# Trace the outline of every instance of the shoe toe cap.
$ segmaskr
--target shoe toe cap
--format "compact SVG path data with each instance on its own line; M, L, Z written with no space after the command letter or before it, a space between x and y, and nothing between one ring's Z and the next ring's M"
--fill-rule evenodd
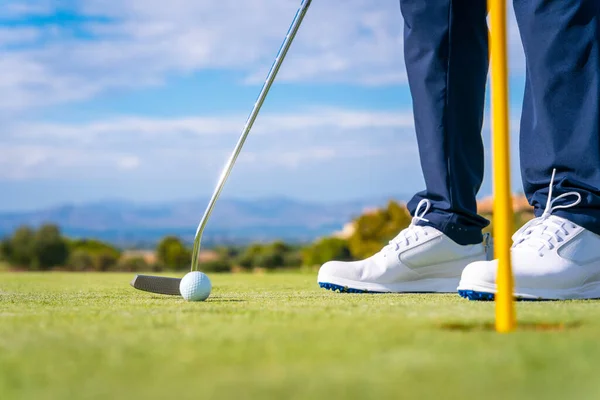
M469 264L465 268L462 273L461 280L462 283L468 282L473 283L485 283L494 284L496 279L497 265L497 261L480 261Z
M330 261L326 263L320 268L318 276L318 282L325 282L331 278L340 278L344 279L357 280L360 278L358 269L353 265L355 263L351 262Z

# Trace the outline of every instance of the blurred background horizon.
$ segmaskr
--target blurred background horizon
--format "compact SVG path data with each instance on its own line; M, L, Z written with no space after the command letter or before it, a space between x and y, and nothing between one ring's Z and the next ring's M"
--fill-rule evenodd
M300 1L295 0L219 1L176 0L167 3L153 0L127 0L110 4L94 0L66 1L6 1L0 11L0 92L0 212L34 211L58 206L123 201L139 204L157 204L205 198L212 192L215 182L240 133ZM242 200L284 197L302 202L334 203L389 198L404 200L423 188L413 124L410 94L403 60L402 21L398 0L321 1L313 3L224 191L222 197ZM512 9L510 13L511 114L513 137L513 189L521 190L516 143L524 77L524 57ZM480 196L491 194L488 118L483 134L488 155L486 177ZM198 200L198 215L206 205Z
M5 0L0 11L0 262L0 270L139 271L177 271L189 268L194 233L223 167L235 145L301 0L171 0L123 0L115 3L96 0ZM201 270L227 272L306 267L310 268L332 259L358 260L374 253L412 222L404 203L424 187L415 134L411 99L403 56L403 21L398 0L314 0L219 200L202 239ZM517 148L525 69L522 47L512 8L509 13L510 87L513 191L521 192ZM483 135L486 155L486 178L479 194L479 213L491 220L491 162L488 95ZM533 216L522 195L515 196L515 228Z

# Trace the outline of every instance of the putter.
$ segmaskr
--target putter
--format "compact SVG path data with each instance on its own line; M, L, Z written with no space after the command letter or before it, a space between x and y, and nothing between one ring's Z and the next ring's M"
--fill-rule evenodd
M198 259L203 232L216 202L220 195L225 183L231 172L239 154L254 123L287 53L307 12L312 0L303 0L296 14L271 68L257 100L240 137L234 149L221 174L217 185L196 231L193 248L191 271L198 271ZM170 295L180 295L179 286L181 279L177 278L146 275L138 275L129 283L136 289L157 294Z

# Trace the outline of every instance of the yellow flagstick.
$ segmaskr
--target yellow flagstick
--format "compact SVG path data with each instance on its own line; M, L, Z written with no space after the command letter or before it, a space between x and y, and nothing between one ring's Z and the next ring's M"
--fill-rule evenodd
M496 313L496 332L512 332L516 327L516 322L513 298L513 278L510 255L511 239L513 228L513 219L512 200L510 180L510 160L508 98L508 80L506 10L506 0L488 0L488 7L491 19L491 83L492 105L493 169L494 203L493 224L495 248L495 257L499 260L497 278L497 292L495 297Z

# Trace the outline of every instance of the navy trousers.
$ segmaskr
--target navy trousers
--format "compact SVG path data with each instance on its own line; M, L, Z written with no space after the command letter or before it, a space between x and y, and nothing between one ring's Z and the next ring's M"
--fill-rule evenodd
M416 195L407 205L413 215L418 202L425 198L431 200L432 208L426 217L429 225L438 228L459 244L472 244L482 242L481 230L490 223L477 214L476 196L482 183L484 170L483 144L481 135L488 68L488 38L486 0L399 0L405 23L404 30L405 60L412 97L416 132L426 189ZM526 57L526 85L520 131L520 153L522 177L525 194L539 217L545 207L552 170L557 169L553 197L574 190L582 195L582 203L575 207L554 212L600 235L600 0L514 0L514 7Z

